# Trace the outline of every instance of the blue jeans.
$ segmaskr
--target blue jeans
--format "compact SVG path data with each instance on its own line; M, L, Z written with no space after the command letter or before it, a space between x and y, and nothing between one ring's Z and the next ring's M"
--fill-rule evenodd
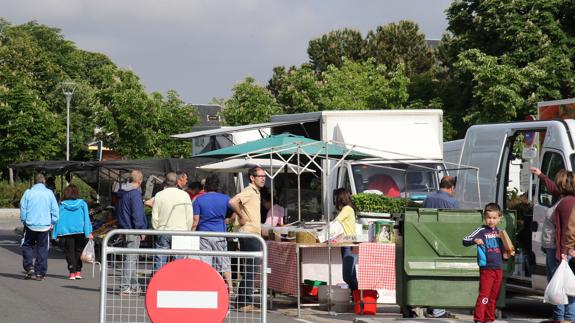
M342 269L342 273L343 279L348 285L351 290L358 290L358 285L357 276L355 266L357 264L358 256L352 252L352 247L341 247Z
M48 263L49 242L50 232L48 231L34 231L26 226L24 228L24 235L21 246L23 258L23 268L27 271L31 269L34 269L35 274L39 276L45 276L47 271ZM36 251L36 257L34 262L34 251Z
M167 235L158 235L155 239L154 244L154 248L159 249L171 249L171 236ZM153 264L154 272L156 272L163 266L168 262L168 256L166 255L155 255L153 258L154 266Z
M553 310L552 319L555 320L564 320L571 321L575 320L575 297L568 296L568 304L564 305L552 305L552 312ZM549 282L558 267L560 262L557 261L555 257L556 249L554 248L545 248L546 257L547 277Z

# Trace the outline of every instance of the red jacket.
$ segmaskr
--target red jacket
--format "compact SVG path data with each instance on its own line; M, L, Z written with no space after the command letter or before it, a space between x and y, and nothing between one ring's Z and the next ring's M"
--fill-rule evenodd
M561 259L561 254L567 254L568 249L566 243L567 237L575 234L575 232L570 232L568 224L571 213L575 204L575 196L568 195L562 198L559 202L553 214L553 222L555 226L557 234L556 235L556 253L555 257L559 262Z

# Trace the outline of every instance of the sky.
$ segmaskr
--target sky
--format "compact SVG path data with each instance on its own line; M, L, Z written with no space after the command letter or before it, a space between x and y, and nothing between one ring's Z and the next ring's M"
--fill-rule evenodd
M298 66L308 60L307 51L308 42L332 30L347 28L359 30L365 38L367 32L387 23L408 20L416 22L428 39L439 39L445 31L447 24L444 12L452 0L222 0L0 0L0 16L17 25L33 20L52 27L60 28L65 38L74 42L81 49L103 53L112 59L119 67L133 70L141 79L148 92L157 91L163 93L171 89L176 90L187 103L204 104L215 98L230 98L234 85L251 75L262 85L266 85L275 66Z

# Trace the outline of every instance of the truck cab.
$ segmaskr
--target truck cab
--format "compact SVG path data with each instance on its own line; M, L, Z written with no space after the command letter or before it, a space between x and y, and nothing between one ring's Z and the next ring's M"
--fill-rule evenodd
M444 171L444 166L442 162L425 160L410 160L405 162L393 161L384 162L376 161L348 162L338 169L338 178L339 182L338 186L347 188L352 194L365 193L374 193L396 198L399 197L408 198L417 202L421 202L431 193L437 191L439 181Z

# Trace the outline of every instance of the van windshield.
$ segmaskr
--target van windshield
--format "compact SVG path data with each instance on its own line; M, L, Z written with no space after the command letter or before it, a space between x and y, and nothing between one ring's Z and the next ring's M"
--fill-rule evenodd
M443 171L443 165L434 163L416 164L382 163L380 164L358 164L352 166L353 177L357 193L373 193L382 194L389 197L406 197L415 200L423 200L429 194L435 192L438 188L438 171Z

